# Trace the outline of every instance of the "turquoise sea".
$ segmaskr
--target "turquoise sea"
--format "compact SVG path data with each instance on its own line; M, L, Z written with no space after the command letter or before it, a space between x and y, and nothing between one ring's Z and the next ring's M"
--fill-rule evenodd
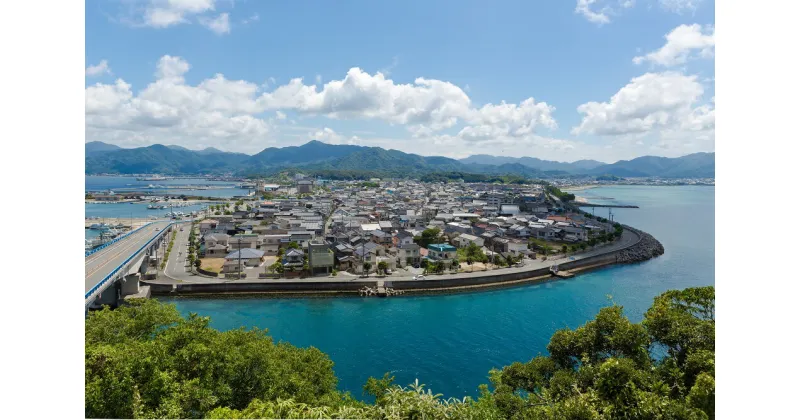
M194 195L206 197L221 197L228 198L238 195L245 195L247 190L237 188L237 183L218 181L211 181L204 178L190 178L170 179L162 181L137 181L135 177L117 176L85 176L85 192L100 192L111 190L116 192L139 191L146 191L154 194L171 195ZM190 187L193 186L209 186L214 188L199 190L190 188L186 189L174 188L178 187ZM151 184L154 188L148 188Z
M399 384L408 384L417 379L445 397L476 395L478 384L487 383L488 370L518 361L526 361L540 353L545 353L550 336L559 328L576 328L595 316L598 310L612 301L624 306L627 315L638 322L655 296L666 290L714 284L714 187L670 187L620 186L598 188L575 193L590 200L639 205L640 209L614 209L615 220L640 228L654 235L665 247L665 255L643 263L604 269L557 282L492 291L422 297L272 299L266 298L212 299L164 299L175 304L182 313L195 312L212 318L212 326L222 330L243 327L267 328L273 337L302 347L314 346L327 353L334 361L340 389L350 391L357 397L362 397L362 386L368 377L391 372ZM597 208L595 214L607 216L608 210Z

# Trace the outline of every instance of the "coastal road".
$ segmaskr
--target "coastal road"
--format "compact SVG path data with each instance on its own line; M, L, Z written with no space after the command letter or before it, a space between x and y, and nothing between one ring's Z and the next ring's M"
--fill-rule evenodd
M144 227L102 250L85 257L85 292L87 293L96 285L135 252L169 225L170 221L160 221Z
M164 270L164 278L159 278L161 281L165 280L169 283L181 282L192 283L214 282L218 279L195 274L189 271L187 258L189 237L191 227L190 223L183 226L183 231L178 230L173 247Z

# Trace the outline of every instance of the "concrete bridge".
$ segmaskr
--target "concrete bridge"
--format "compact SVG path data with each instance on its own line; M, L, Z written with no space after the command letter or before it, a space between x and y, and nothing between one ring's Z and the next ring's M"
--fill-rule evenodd
M106 305L116 307L124 296L140 294L139 280L146 272L151 263L160 261L169 239L168 234L181 222L160 221L149 223L100 249L85 254L85 310L94 309Z

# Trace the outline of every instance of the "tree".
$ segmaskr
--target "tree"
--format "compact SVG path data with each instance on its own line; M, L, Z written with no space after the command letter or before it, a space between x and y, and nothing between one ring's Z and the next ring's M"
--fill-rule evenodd
M472 266L474 261L472 256L468 256L466 259L466 263L470 266L470 271L472 271Z
M300 249L300 248L299 244L295 241L291 241L287 246L288 249Z
M395 384L391 375L366 380L364 394L374 397L374 403L361 402L337 390L331 360L316 348L297 348L285 343L275 344L264 330L242 328L221 332L210 328L210 319L193 314L183 318L174 306L149 299L133 299L127 306L90 312L85 323L85 410L87 418L361 418L490 419L713 419L715 406L714 287L705 287L666 292L656 298L641 323L630 322L619 305L602 308L594 319L577 328L556 330L547 346L548 356L541 355L488 372L492 387L480 385L478 398L444 399L418 382L403 387ZM664 349L656 354L650 352L652 348Z
M584 242L583 242L579 244L579 246L582 251L586 249L587 248L587 244Z
M379 263L378 261L377 267L378 271L385 273L388 268L388 264L384 261L380 261Z
M561 249L563 254L566 256L568 251L568 246L563 244Z
M423 231L420 236L414 237L414 242L421 247L425 249L429 245L437 242L441 231L437 228L430 228Z
M194 266L196 269L200 269L201 267L201 260L199 259L194 259Z
M588 245L592 247L593 249L597 244L597 240L596 238L592 238L588 240Z
M427 274L429 269L431 268L430 265L430 261L427 259L422 259L419 267L423 269L423 274Z
M365 261L362 266L364 271L364 273L368 273L372 266L371 262Z

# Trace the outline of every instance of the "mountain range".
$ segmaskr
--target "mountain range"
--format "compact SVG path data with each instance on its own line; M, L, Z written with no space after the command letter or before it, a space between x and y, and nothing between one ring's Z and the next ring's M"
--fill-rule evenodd
M145 147L127 149L96 141L85 144L85 173L90 174L104 173L125 174L157 173L166 175L187 174L233 173L240 175L270 174L286 169L325 171L367 171L381 173L391 177L417 176L437 172L455 172L500 175L518 175L526 177L545 177L575 175L613 175L623 177L714 177L714 153L697 153L677 158L646 156L610 164L592 160L581 160L569 163L543 160L531 157L518 158L486 155L476 155L460 160L439 156L424 156L376 147L349 145L333 145L314 140L302 145L278 148L269 147L254 155L226 152L211 147L201 150L192 150L179 146L158 144Z

